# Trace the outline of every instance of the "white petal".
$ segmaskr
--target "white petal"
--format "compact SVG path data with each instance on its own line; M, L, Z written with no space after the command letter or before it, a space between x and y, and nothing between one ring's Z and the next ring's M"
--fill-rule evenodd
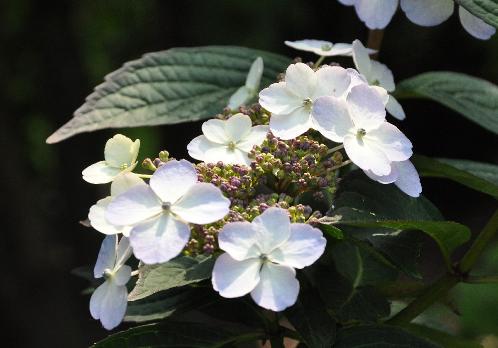
M229 142L229 140L225 131L225 121L217 119L210 119L202 124L202 130L204 135L211 141L220 144L225 144Z
M179 199L198 181L197 177L197 173L193 164L185 160L171 160L157 169L150 180L150 187L157 195L164 202L174 203Z
M245 138L240 141L236 144L237 148L245 152L250 152L255 145L261 145L266 138L269 131L269 126L263 125L259 125L251 128L251 131L247 134Z
M367 133L367 134L364 138L364 142L369 146L376 147L384 153L390 161L404 161L411 157L412 153L412 145L409 139L395 126L387 122L385 122L379 127Z
M385 65L376 61L371 61L372 65L371 72L372 83L377 84L389 92L395 91L395 85L393 75L391 70Z
M111 182L122 170L119 168L110 167L105 161L100 161L88 167L82 171L82 175L84 180L90 183L95 184L102 184Z
M303 268L312 264L323 254L326 244L326 240L320 230L307 224L297 223L293 223L291 226L290 238L278 248L271 252L269 256L270 260L276 263L299 269Z
M399 173L399 176L395 183L397 187L408 195L414 197L419 197L422 191L422 187L420 181L420 179L415 167L413 165L408 159L407 161L397 162L393 162L393 165L395 165Z
M249 71L248 75L246 79L245 86L251 90L254 91L258 90L260 85L262 74L263 76L264 66L263 60L261 57L257 57L255 61L252 64Z
M259 273L261 265L261 260L257 258L248 259L243 261L237 261L231 257L227 252L218 257L213 268L212 279L213 288L222 296L226 298L232 298L244 296L253 290L260 281Z
M266 210L260 215L255 218L252 223L258 233L257 241L260 248L261 253L268 254L273 250L277 248L285 242L290 237L290 227L291 225L288 211L284 209L273 207Z
M329 51L333 47L333 43L328 41L308 39L304 39L306 40L288 41L283 42L288 46L298 50L312 52L318 55L326 54L322 54ZM326 50L323 49L326 48Z
M212 184L208 183L197 183L186 192L181 199L171 206L171 211L185 221L197 224L205 224L214 222L223 218L229 212L230 200L222 195L221 190Z
M333 97L323 97L316 100L313 106L312 116L315 127L323 136L335 142L341 143L344 137L354 126L350 117L347 104L344 100Z
M354 5L357 0L338 0L341 4L345 5L350 6Z
M350 160L363 170L372 170L374 174L382 176L391 173L391 168L390 161L384 153L376 148L372 148L366 143L354 135L347 135L344 139L344 148Z
M400 103L391 95L389 95L388 104L387 102L386 108L389 114L390 114L394 117L399 120L403 120L407 117Z
M100 200L96 204L91 207L89 211L88 218L92 227L96 230L107 235L110 235L122 233L125 230L130 228L126 226L117 226L109 223L105 217L106 212L107 208L111 201L112 201L113 197L109 196L105 198Z
M132 250L129 239L128 237L121 237L121 238L118 244L116 254L116 261L114 269L118 269L123 266L126 262L131 256L132 254Z
M384 29L388 25L397 9L398 4L398 0L356 0L355 4L355 8L358 16L365 24L369 29Z
M262 268L260 274L261 281L251 293L251 296L258 305L264 308L274 311L281 311L295 304L298 296L300 287L299 283L295 277L295 272L293 268L269 263L265 263Z
M381 176L375 175L372 171L368 170L363 171L369 178L382 184L387 184L394 183L398 178L398 172L396 168L393 164L395 162L391 162L391 172L387 175Z
M423 26L434 26L442 23L450 17L454 10L454 4L453 0L401 0L401 8L409 19L414 23Z
M225 145L220 145L220 144L209 141L206 136L200 135L195 138L187 145L187 149L190 156L195 159L206 162L212 162L207 157L207 151L213 148L216 148L221 146L225 147Z
M461 6L460 5L459 11L459 15L462 25L466 30L468 32L473 36L479 39L484 40L488 40L496 33L496 29L490 25L486 23L481 19L471 14L471 13Z
M92 295L90 302L90 310L93 318L100 320L104 328L111 330L120 324L124 317L127 305L127 290L125 286L117 286L107 281L98 287Z
M227 107L231 109L232 110L234 110L247 103L253 96L254 92L247 87L243 86L236 90L236 91L230 98Z
M303 105L303 98L300 97L292 93L287 87L286 82L278 82L280 83L275 83L264 89L259 93L259 104L265 109L274 114L287 114L292 112Z
M180 254L190 237L190 229L187 224L176 219L169 214L162 214L159 218L153 219L134 227L130 233L130 243L133 249L134 255L143 262L147 264L154 264L167 262Z
M351 79L348 73L344 68L336 66L326 66L321 68L316 72L317 80L317 86L314 94L312 97L313 100L320 97L325 96L332 96L339 97L345 94L348 89Z
M225 122L225 129L227 136L230 141L237 142L247 136L251 130L252 122L249 116L245 115L241 113L239 113L232 116L227 120Z
M367 84L368 86L368 82L366 78L356 70L351 68L347 68L349 69L345 69L350 77L351 82L347 92L348 94L351 90L351 89L357 86L363 84Z
M351 44L343 43L336 43L332 48L328 54L325 56L352 56L353 52L353 49ZM371 51L375 52L374 50Z
M388 103L389 99L389 95L385 89L379 86L369 86L369 88L377 94L379 98L382 102L385 107Z
M216 163L220 161L226 164L234 164L245 165L249 166L251 162L248 156L248 152L243 151L237 148L233 149L234 150L230 149L226 146L217 145L217 146L212 147L206 151L205 157L204 161L210 163Z
M140 185L132 188L120 195L114 198L108 206L105 215L105 219L110 223L117 226L123 226L132 225L148 219L161 213L162 211L161 201L159 199L149 186L144 186Z
M384 104L378 93L376 93L373 89L366 85L358 85L352 89L347 99L349 106L350 115L357 129L363 129L367 131L374 129L380 126L385 120L386 113Z
M117 237L118 236L112 235L105 237L101 245L98 255L96 263L94 269L94 278L101 278L103 275L106 269L112 270L114 267L116 259Z
M131 267L130 267L126 265L122 265L114 274L112 277L112 282L117 286L122 286L126 285L131 277L131 271L132 273Z
M120 174L115 178L111 184L111 196L116 196L127 191L129 189L135 186L140 185L146 185L143 179L140 178L137 174L129 172L125 172Z
M359 40L355 40L352 45L353 49L353 60L357 69L361 74L365 76L368 81L372 80L371 79L371 74L372 64L367 50L363 44Z
M256 258L260 256L260 253L258 243L258 232L250 222L233 222L225 225L224 226L218 235L218 239L219 247L230 255L234 260L241 261L250 258Z
M303 100L307 98L311 98L313 96L317 83L317 77L314 72L312 68L307 65L303 63L295 63L297 64L292 64L287 68L285 78L286 87L293 93L298 96Z
M138 139L134 142L129 138L120 134L116 134L113 138L109 139L106 143L104 152L105 160L109 166L119 168L124 165L128 167L135 163L138 154L140 143Z
M273 114L270 119L270 129L273 134L278 137L284 140L292 139L306 132L312 127L311 114L310 110L304 107L300 107L291 113L283 115L277 114Z

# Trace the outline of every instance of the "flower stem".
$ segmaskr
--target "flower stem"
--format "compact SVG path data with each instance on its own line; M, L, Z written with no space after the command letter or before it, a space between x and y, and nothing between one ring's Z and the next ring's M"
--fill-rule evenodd
M351 160L347 160L345 161L344 161L339 165L334 166L329 169L331 171L333 171L348 165L352 163L352 161Z
M322 64L325 58L325 56L320 56L320 58L314 63L313 68L316 69Z
M375 50L378 52L371 56L372 58L377 59L380 51L384 35L384 30L380 30L374 29L376 30L369 30L368 37L367 47Z
M342 144L339 145L333 148L328 150L326 153L326 155L331 154L335 152L344 148L344 145Z
M135 173L138 177L146 179L149 179L153 176L151 175L145 174L141 174Z

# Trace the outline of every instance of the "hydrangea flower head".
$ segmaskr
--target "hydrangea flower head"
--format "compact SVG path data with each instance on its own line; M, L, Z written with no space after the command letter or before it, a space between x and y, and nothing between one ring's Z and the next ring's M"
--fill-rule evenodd
M262 57L258 57L252 64L250 68L249 72L246 78L245 85L241 87L230 97L229 102L227 106L231 109L234 110L248 102L255 97L256 97L258 92L264 70L264 65Z
M391 173L391 162L408 160L412 154L412 144L397 127L385 121L386 112L382 99L375 90L364 84L352 88L346 100L333 97L323 97L317 100L314 106L314 112L318 130L326 137L335 142L344 143L344 148L349 158L363 170L369 170L380 177Z
M340 67L325 66L315 71L307 65L302 63L292 64L287 68L285 76L285 81L273 84L261 91L259 95L259 103L272 114L270 120L270 129L274 135L282 139L287 140L294 138L304 133L314 126L313 115L312 117L313 104L319 97L331 95L337 97L343 97L347 93L351 80L347 71Z
M94 278L100 278L105 277L105 282L100 285L93 293L90 300L90 311L93 318L100 321L105 329L110 330L119 325L125 314L127 306L127 299L128 293L126 285L131 276L131 268L125 264L132 253L128 238L122 237L118 244L117 235L109 235L103 240L94 269Z
M205 224L214 222L222 218L228 213L230 201L224 197L220 189L209 183L199 183L194 165L185 160L171 160L160 167L156 170L150 180L150 185L138 185L115 197L108 207L106 213L106 220L117 226L133 226L130 232L130 242L136 257L147 264L164 263L177 256L182 250L190 238L190 228L188 223Z
M271 207L254 219L252 223L246 222L235 222L225 225L219 234L219 246L225 253L217 258L213 271L212 282L215 290L219 292L221 296L228 298L240 297L250 293L252 298L259 306L275 311L281 311L295 303L299 292L299 283L296 278L295 268L301 269L314 263L324 252L326 241L321 231L307 224L297 223L290 223L288 212L284 209Z
M117 133L113 138L109 139L106 143L104 151L104 156L105 160L96 163L83 170L82 175L84 180L93 184L99 184L108 183L114 180L117 175L124 172L130 172L135 168L137 164L136 160L138 155L140 144L140 140L138 139L134 141L127 137Z
M251 161L248 156L254 145L260 145L264 140L269 130L268 126L260 125L252 127L250 116L239 113L232 116L227 120L212 119L205 122L202 126L203 134L195 138L188 144L187 148L190 156L195 159L209 163L217 163L219 160L226 164L237 164L250 166Z

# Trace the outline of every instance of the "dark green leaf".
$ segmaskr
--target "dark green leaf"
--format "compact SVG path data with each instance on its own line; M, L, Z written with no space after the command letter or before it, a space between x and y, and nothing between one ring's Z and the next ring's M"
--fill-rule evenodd
M418 336L425 337L434 342L439 344L443 347L460 348L483 348L479 343L460 337L456 337L448 334L442 331L437 330L422 325L416 324L409 324L403 327L406 330Z
M340 240L344 238L344 235L342 231L338 228L329 224L320 224L319 227L324 233L334 239Z
M201 255L194 258L185 256L178 257L166 263L157 265L142 265L139 269L139 278L133 290L129 295L129 300L132 301L144 298L160 291L195 283L210 278L215 258L211 256L207 257Z
M263 58L265 68L261 83L263 87L275 81L278 74L284 71L291 60L282 56L258 50L233 46L207 46L191 48L175 48L164 51L149 53L137 60L126 63L122 68L106 76L105 82L95 88L94 93L87 97L86 102L74 113L74 117L47 139L47 143L55 143L79 133L92 131L105 128L116 128L180 123L204 119L219 113L227 105L229 97L244 83L252 62L259 56Z
M498 166L490 164L476 162L467 160L447 159L434 159L420 155L414 155L412 160L418 171L421 176L432 177L446 178L454 181L478 191L488 194L498 199Z
M495 0L454 0L459 4L465 8L471 13L485 22L494 27L498 29L498 2Z
M336 348L382 348L386 347L407 348L440 348L442 347L424 338L418 337L401 328L386 326L373 326L360 326L348 328L339 331L336 343L333 347Z
M232 328L227 325L210 325L206 323L178 322L164 321L163 322L136 327L110 336L94 345L93 348L167 348L171 347L180 348L217 348L241 342L254 341L263 337L263 333L252 329Z
M490 82L463 74L451 72L429 72L405 80L398 84L396 90L396 98L425 98L433 100L442 104L461 114L471 121L498 135L498 119L497 115L498 105L498 87ZM494 15L498 16L498 10ZM480 0L480 2L487 0Z

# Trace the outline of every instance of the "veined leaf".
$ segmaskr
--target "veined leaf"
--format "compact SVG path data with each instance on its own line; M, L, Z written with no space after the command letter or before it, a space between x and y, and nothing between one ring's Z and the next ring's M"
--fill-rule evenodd
M465 8L474 15L490 25L498 29L498 0L454 0L459 4Z
M497 115L498 105L498 87L495 85L485 80L454 72L429 72L404 80L398 84L396 90L396 98L426 98L440 103L448 107L461 114L469 120L498 135L498 119Z
M94 92L86 98L85 103L75 111L73 118L48 138L46 143L56 143L76 134L106 128L117 128L180 123L204 119L219 113L227 105L229 98L239 87L243 86L250 67L255 58L262 57L265 67L261 83L261 88L274 82L278 74L284 71L291 60L282 56L258 50L233 46L207 46L190 48L174 48L169 50L145 54L142 58L127 63L121 68L105 77L105 82L95 88Z
M498 166L494 165L466 160L448 159L434 159L420 155L414 155L412 160L418 171L421 176L445 178L449 179L476 190L492 196L498 199Z

